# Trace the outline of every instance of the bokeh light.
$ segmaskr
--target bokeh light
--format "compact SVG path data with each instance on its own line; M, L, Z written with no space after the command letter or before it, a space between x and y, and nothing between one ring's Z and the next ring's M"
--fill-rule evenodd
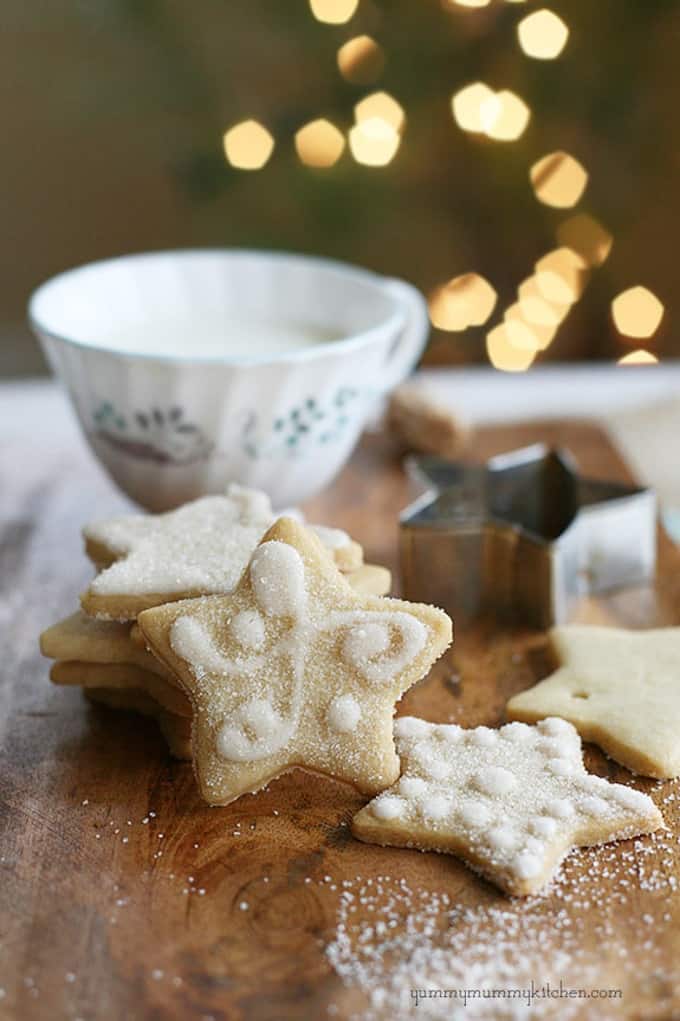
M643 349L638 349L624 356L618 360L618 365L649 365L658 364L658 358L653 354Z
M339 48L337 55L338 68L345 79L353 84L364 85L374 82L381 74L385 65L385 55L381 46L368 35L361 35L351 39Z
M345 140L342 132L329 121L325 119L317 119L303 126L295 135L295 148L302 163L308 166L318 168L327 168L333 166L341 156L345 145Z
M385 91L378 91L367 96L355 105L354 111L355 119L358 124L364 121L376 118L383 120L393 127L395 131L401 133L405 123L405 112L397 100Z
M448 0L448 3L452 6L458 6L468 8L482 8L487 6L490 4L490 0Z
M563 246L571 249L581 255L587 264L591 266L599 266L604 262L610 253L613 242L612 235L596 220L584 212L573 216L559 225L556 233L558 242Z
M537 290L544 299L557 305L571 305L581 296L587 279L587 267L583 259L574 251L566 247L556 249L539 259L535 265L535 277Z
M575 205L582 196L588 180L588 174L582 165L573 157L565 152L559 151L544 156L530 167L530 178L536 198L544 204L558 208L569 208Z
M497 293L490 283L482 276L476 273L468 273L457 276L438 288L431 295L429 305L431 322L438 328L448 331L462 331L472 326L482 326L490 317L497 302Z
M355 160L361 164L374 167L384 166L391 162L399 147L400 141L400 135L393 125L380 117L371 117L353 126L349 133L349 141L350 149Z
M536 276L530 276L519 285L517 293L520 306L535 310L540 307L551 311L545 313L546 318L554 316L556 325L562 322L567 315L571 306L571 302L557 302L553 299L549 301L541 292L538 286ZM523 314L527 321L531 321L531 313Z
M494 92L490 87L481 82L475 82L463 88L453 95L451 102L453 116L460 128L465 131L475 133L483 133L485 129L482 122L481 113L483 105L494 97Z
M536 351L526 348L521 348L511 342L508 332L508 323L504 322L497 326L487 334L486 343L487 353L492 365L499 370L510 372L526 371L533 362Z
M526 16L517 26L517 31L520 47L526 55L535 59L548 60L556 58L563 50L569 35L569 29L559 16L547 9L542 9Z
M519 138L526 128L530 118L530 110L521 98L509 90L501 90L483 102L480 111L480 117L485 133L491 138L498 141L513 141Z
M235 168L246 170L256 170L261 168L267 163L274 149L274 139L264 126L255 120L249 119L235 125L224 134L223 143L225 154L228 161Z
M660 300L648 289L638 285L623 292L613 299L611 306L612 316L617 330L625 336L636 338L649 338L657 331L664 314L664 307Z
M350 20L356 11L360 0L309 0L310 8L315 18L321 22L329 24L343 24Z

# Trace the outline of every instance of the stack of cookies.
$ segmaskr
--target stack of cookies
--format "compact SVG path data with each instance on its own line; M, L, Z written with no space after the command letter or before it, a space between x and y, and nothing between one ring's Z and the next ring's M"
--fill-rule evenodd
M233 589L263 533L276 520L266 493L231 485L224 496L205 497L162 515L129 515L95 522L84 528L85 551L99 572L81 599L82 608L46 630L41 636L41 652L55 661L49 675L55 684L81 686L87 698L114 708L133 711L156 719L174 757L191 759L191 704L173 673L149 652L136 622L139 613L148 608L188 598L228 593ZM342 530L323 526L311 526L344 578L358 593L384 595L390 590L391 578L388 568L363 562L363 549Z

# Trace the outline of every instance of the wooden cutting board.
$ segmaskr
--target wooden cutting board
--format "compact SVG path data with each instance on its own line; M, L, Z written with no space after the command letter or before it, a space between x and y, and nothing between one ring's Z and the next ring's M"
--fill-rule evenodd
M363 799L329 780L295 772L226 808L208 809L197 797L190 766L171 761L153 724L141 718L87 706L77 691L51 688L37 646L38 630L73 608L87 574L76 533L85 518L119 509L120 502L89 462L51 456L47 465L22 465L5 450L0 466L4 505L0 541L0 618L3 624L0 711L0 1017L20 1021L129 1021L277 1021L374 1016L411 1017L415 1008L408 986L428 986L418 949L445 965L450 958L452 984L465 972L469 985L561 981L566 986L621 990L621 998L536 1000L530 1016L645 1019L680 1016L680 801L671 799L677 784L634 780L660 803L670 829L662 837L579 853L568 863L556 888L540 901L510 901L451 857L363 845L350 838L347 823ZM402 702L401 711L466 725L499 724L507 698L540 678L542 636L479 626L458 630L455 648ZM367 559L396 567L397 513L409 497L397 457L385 439L367 438L338 482L309 508L311 517L348 528L365 546ZM658 584L583 603L578 620L635 627L679 623L680 553L661 535ZM568 445L586 474L628 481L626 468L603 434L590 424L556 423L482 431L469 456L478 459L539 440ZM587 767L609 778L631 782L631 775L589 747ZM495 1004L469 1003L463 1016L449 999L441 1017L502 1017ZM383 941L371 921L396 922L387 935L397 939L387 966L373 950ZM435 920L433 934L413 936L427 914ZM339 978L326 953L327 946L349 983ZM517 963L503 972L500 950Z

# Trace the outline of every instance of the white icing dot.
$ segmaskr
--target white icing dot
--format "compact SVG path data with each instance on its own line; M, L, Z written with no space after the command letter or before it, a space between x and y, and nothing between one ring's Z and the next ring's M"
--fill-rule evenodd
M574 747L573 743L567 735L555 738L549 738L542 741L539 746L541 752L546 755L555 758L567 758L573 753Z
M428 789L425 781L422 778L405 776L400 779L399 784L399 793L409 798L414 798L423 795Z
M530 820L529 825L529 830L538 837L549 838L554 835L557 829L557 823L554 818L546 816L540 816Z
M355 730L361 716L361 708L358 702L353 696L347 694L334 698L328 709L327 718L329 727L334 731L340 733L348 733Z
M498 738L497 733L489 728L485 727L478 727L470 732L469 739L470 744L479 747L491 747L497 742Z
M596 796L588 796L579 801L579 807L589 815L598 816L606 815L611 811L610 806L604 799Z
M573 762L564 758L551 758L546 764L547 770L557 776L570 776L574 773L576 768Z
M385 821L394 819L399 817L403 814L405 805L401 798L391 795L383 795L374 801L371 806L371 810L377 818Z
M450 776L451 770L450 765L443 760L430 755L427 760L423 760L422 764L431 778L435 780L442 780Z
M517 832L509 826L498 826L487 833L486 838L491 847L495 850L500 851L507 851L512 850L517 847L519 840Z
M304 564L298 551L286 543L279 541L269 541L258 546L251 559L249 571L252 585L257 602L267 616L300 616L304 609L306 596Z
M257 611L252 609L241 611L235 615L230 624L230 631L239 644L246 648L256 650L261 648L265 639L265 629L264 622Z
M628 809L636 811L648 812L650 808L650 799L641 792L618 784L616 785L611 785L611 794L619 804Z
M549 717L539 722L537 726L539 730L543 733L551 736L572 735L576 734L575 728L567 721L558 717Z
M394 735L399 738L411 739L423 736L428 733L428 725L426 721L415 717L400 717L394 721Z
M462 822L466 825L472 827L481 827L486 825L491 819L491 812L487 807L479 803L473 802L463 806L460 810L460 817Z
M513 859L511 868L515 875L521 879L528 879L536 877L540 874L542 867L541 860L536 856L527 852L522 852Z
M452 744L460 740L464 733L463 727L453 724L441 725L436 729L436 736L440 738L444 742Z
M420 805L420 811L423 817L435 821L441 820L451 813L452 805L450 799L436 794L423 799Z
M533 855L542 856L545 854L545 846L543 842L535 837L529 835L524 842L523 850Z
M546 804L544 808L545 813L556 818L562 819L570 817L575 811L573 803L566 799L553 799Z
M500 766L491 766L478 772L473 779L474 786L483 793L493 796L500 796L506 794L516 786L516 778L510 771Z
M498 734L503 738L514 743L520 743L524 744L530 742L534 736L531 728L527 725L520 722L511 722L501 727Z

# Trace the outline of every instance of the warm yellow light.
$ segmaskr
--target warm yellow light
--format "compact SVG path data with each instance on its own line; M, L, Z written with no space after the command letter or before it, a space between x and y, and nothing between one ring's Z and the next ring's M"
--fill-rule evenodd
M325 119L317 119L300 128L295 136L295 148L302 163L310 167L327 168L335 164L342 154L345 144L344 136L331 122Z
M352 128L349 133L349 143L352 154L357 162L369 166L383 166L388 164L397 152L400 142L400 135L392 125L380 117L374 117L361 121Z
M363 85L371 83L382 73L385 63L385 56L382 47L368 35L361 35L351 39L338 49L337 61L340 72L348 81L354 84Z
M581 255L587 264L593 266L599 266L606 260L612 247L613 241L612 235L597 221L587 214L581 213L571 217L560 225L557 230L557 238L560 244L569 248Z
M536 286L540 296L547 301L558 305L571 305L581 296L587 279L587 268L581 257L569 248L563 247L546 254L535 265L535 274Z
M376 118L383 120L393 127L395 131L402 132L405 121L405 113L398 101L385 91L379 91L369 95L356 104L354 111L357 123Z
M580 200L587 183L588 175L584 168L575 158L564 152L558 151L545 156L536 162L530 169L530 179L537 199L547 205L559 208L570 208Z
M619 359L618 362L619 365L647 365L658 364L658 358L651 353L643 349L638 349Z
M568 39L569 31L565 23L553 12L547 9L542 9L531 14L522 19L517 27L517 32L520 46L527 56L537 59L547 60L556 58L562 51Z
M490 318L497 300L497 293L490 283L478 273L466 273L456 277L435 290L430 299L430 317L433 324L438 328L449 331L462 331L471 326L481 326Z
M486 343L488 357L494 367L500 370L511 372L525 371L532 363L535 357L536 351L518 347L511 342L508 333L508 323L504 322L497 326L487 334Z
M522 347L532 350L545 350L554 338L557 328L557 323L549 325L531 321L526 316L521 302L517 302L505 310L504 319L508 327L508 338L515 346Z
M523 281L518 288L518 301L521 307L527 306L535 310L540 306L551 311L545 313L545 317L554 316L556 325L562 322L569 312L570 304L555 302L554 300L548 301L541 292L537 284L537 278L533 276ZM529 314L523 316L531 322ZM536 321L536 315L532 319Z
M239 123L227 131L223 138L223 144L226 157L229 163L238 169L251 170L257 170L264 166L271 156L274 146L274 139L264 126L258 122L251 119Z
M485 133L491 138L498 141L514 141L522 135L530 119L530 111L528 107L519 96L509 90L501 90L483 102L480 111L480 119Z
M482 8L488 6L491 0L447 0L452 5L454 5L469 8Z
M451 104L454 118L461 129L468 132L483 133L485 129L482 123L481 113L483 105L489 100L494 98L493 90L481 82L475 82L463 88L452 97Z
M332 24L342 24L350 20L354 14L358 6L359 0L309 0L311 11L315 18L321 22Z
M642 286L635 286L619 294L612 302L611 306L612 314L616 327L620 333L626 336L636 338L649 338L655 333L659 326L664 313L664 307L660 300L649 290Z

